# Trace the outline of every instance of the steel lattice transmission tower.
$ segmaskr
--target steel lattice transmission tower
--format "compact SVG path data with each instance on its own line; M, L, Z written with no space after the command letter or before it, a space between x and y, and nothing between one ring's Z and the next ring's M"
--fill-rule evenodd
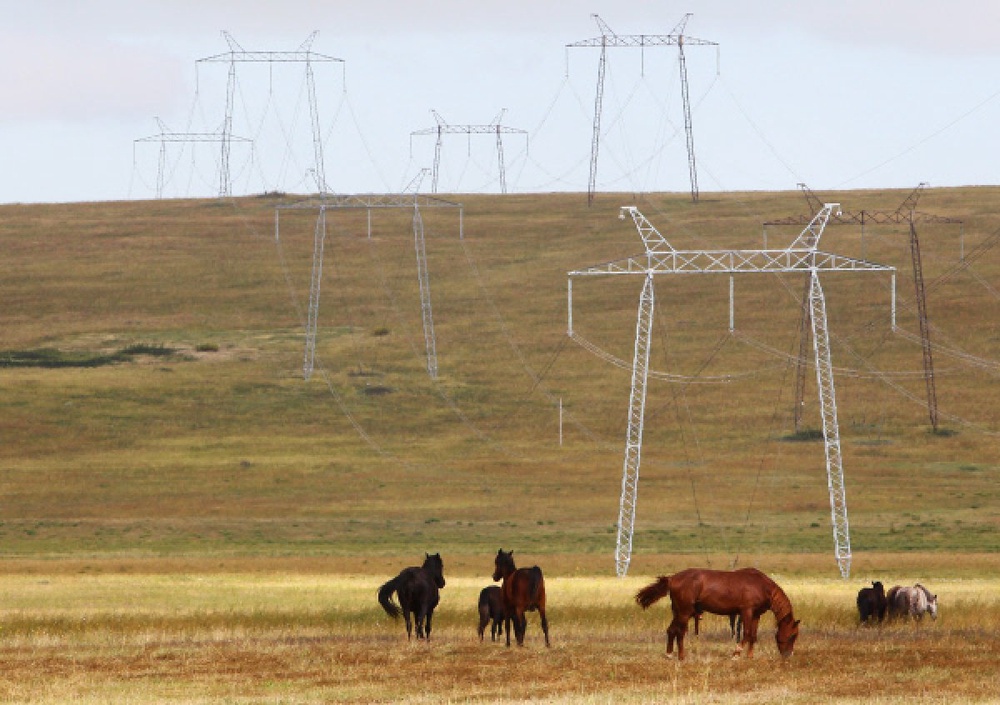
M336 58L312 51L311 46L319 31L314 31L295 51L248 51L239 45L228 32L222 31L230 51L201 59L196 62L196 66L203 63L225 63L229 64L226 91L225 114L221 131L220 180L219 197L231 196L230 169L230 143L232 139L234 103L236 82L236 65L243 63L299 63L305 66L306 89L308 94L314 157L313 171L317 182L318 191L325 194L328 190L325 174L325 166L313 67L315 63L345 63L343 59Z
M434 158L432 172L432 193L438 193L439 169L444 136L452 134L463 134L469 136L471 142L471 135L478 134L495 135L495 139L500 187L503 194L507 193L505 161L503 147L503 135L523 134L527 143L527 131L502 125L503 117L507 108L503 108L490 124L476 124L456 125L447 123L436 111L430 110L436 121L436 126L411 132L411 154L412 152L412 137L417 136L436 136Z
M834 381L825 303L819 272L890 272L895 292L895 268L820 251L818 247L822 233L837 204L826 204L788 248L777 250L682 251L674 249L636 207L622 207L621 218L631 217L645 248L645 253L621 260L568 272L568 334L573 337L572 284L574 278L592 276L637 275L644 278L638 309L631 389L615 557L617 575L625 576L631 560L644 420L648 367L655 302L654 280L656 276L676 274L728 274L730 278L730 329L733 325L733 278L736 274L805 272L809 278L808 301L824 434L826 464L836 558L841 574L848 578L850 570L851 551ZM893 296L893 322L895 313Z
M877 210L862 210L854 212L840 212L831 217L830 224L860 225L862 242L862 257L864 257L864 243L866 225L907 224L912 266L923 360L928 415L934 433L938 432L939 419L928 308L916 223L957 224L964 229L963 220L916 211L918 201L927 183L922 181L893 211ZM794 412L795 432L800 432L801 428L804 392L806 332L809 327L809 308L803 303L801 325L802 337L800 344ZM800 224L814 217L822 207L822 201L804 183L798 183L810 209L810 215L793 216L765 222L763 226L774 225Z
M684 34L686 25L692 14L688 12L668 35L618 35L596 14L592 15L602 34L598 37L567 44L566 48L600 48L592 138L590 169L588 187L588 204L592 204L596 189L604 88L607 58L607 49L612 48L638 48L644 51L646 47L677 46L679 54L679 69L691 195L693 203L698 201L699 193L686 61L684 45L696 45L719 46L716 42L689 37Z
M459 212L459 237L463 238L463 205L415 193L398 194L324 195L315 202L305 202L277 208L275 212L275 238L280 239L280 211L286 210L317 209L318 213L314 235L314 246L306 329L306 339L303 364L303 378L309 380L314 370L321 285L326 233L327 212L349 209L365 209L368 217L368 237L371 238L371 216L373 211L388 209L412 209L412 225L421 303L421 313L425 342L427 372L433 380L438 376L437 356L430 291L430 282L426 259L426 250L423 221L419 208L457 208Z
M201 143L223 143L227 141L244 142L252 142L247 138L231 135L225 136L221 133L175 132L170 131L167 127L159 118L155 118L160 129L158 134L134 140L134 144L159 142L160 146L158 161L156 191L156 199L162 199L166 180L166 147L168 143L194 144Z

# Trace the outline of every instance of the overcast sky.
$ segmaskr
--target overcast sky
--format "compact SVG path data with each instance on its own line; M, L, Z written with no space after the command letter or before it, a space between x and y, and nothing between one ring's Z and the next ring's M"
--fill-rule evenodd
M618 34L667 34L690 11L685 36L718 42L719 47L686 45L698 180L701 191L794 189L800 180L816 190L1000 183L1000 40L1000 3L984 0L840 0L552 1L281 0L90 0L83 2L0 0L0 203L155 198L161 172L163 196L215 196L220 188L220 144L182 141L162 145L156 135L217 135L224 119L229 64L197 61L230 51L223 29L246 51L294 51L316 30L310 51L344 61L312 63L327 187L341 193L400 191L434 161L435 137L411 134L435 126L434 110L451 126L492 124L503 109L502 126L525 132L503 135L505 183L510 192L587 190L599 50L564 46L599 35L595 12ZM608 52L597 182L599 191L687 191L689 184L676 46ZM230 187L235 194L314 189L315 152L303 64L238 64L236 70L230 163ZM439 192L499 192L501 185L495 137L448 135L441 144ZM420 190L431 191L429 175Z

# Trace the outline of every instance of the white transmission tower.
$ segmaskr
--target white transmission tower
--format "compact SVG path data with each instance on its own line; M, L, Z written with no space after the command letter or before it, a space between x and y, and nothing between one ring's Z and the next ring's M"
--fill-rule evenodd
M573 338L572 279L585 276L642 275L644 279L638 310L632 380L616 546L616 571L619 576L627 575L632 553L654 304L654 276L671 274L728 274L730 278L730 332L734 329L733 280L734 274L807 272L810 278L808 297L812 323L813 344L821 409L836 561L843 577L850 575L851 551L834 381L824 294L819 279L819 272L890 272L892 279L892 323L895 328L895 268L820 251L818 247L822 233L832 213L839 210L839 204L826 204L788 248L776 250L675 250L635 206L622 207L620 218L630 216L645 246L645 254L569 272L568 289L568 335Z
M457 208L459 212L459 236L463 237L463 208L461 204L414 193L403 194L323 195L318 202L305 202L277 208L275 214L275 239L280 239L280 211L292 209L318 209L319 213L315 226L313 260L306 330L306 340L303 365L303 378L309 380L314 370L316 342L326 227L327 212L345 209L366 209L368 218L368 237L371 238L371 210L390 209L413 209L412 225L421 299L421 309L426 351L426 365L429 376L435 380L438 375L437 355L430 295L430 282L427 268L423 221L419 208Z

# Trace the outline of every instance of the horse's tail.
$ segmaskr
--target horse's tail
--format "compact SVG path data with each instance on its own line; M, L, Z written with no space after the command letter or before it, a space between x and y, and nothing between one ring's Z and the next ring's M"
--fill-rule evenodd
M538 566L534 566L530 571L529 586L529 593L532 604L538 604L540 593L544 600L544 579L542 571Z
M381 586L378 591L378 600L383 609L391 618L396 619L400 616L402 611L400 607L392 601L392 595L397 591L399 577L390 580Z
M638 591L635 596L635 601L644 609L646 609L669 593L669 578L666 576L660 576L657 580Z

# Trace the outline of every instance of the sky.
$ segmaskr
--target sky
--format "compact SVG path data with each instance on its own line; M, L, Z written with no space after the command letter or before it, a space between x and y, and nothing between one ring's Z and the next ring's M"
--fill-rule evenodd
M225 32L243 51L298 51L310 37L315 100L310 102L305 63L242 63L235 66L228 185L232 194L316 191L318 162L328 190L339 193L385 193L417 188L423 193L587 191L590 171L600 49L565 46L600 35L595 13L618 35L668 35L688 12L685 50L699 191L792 190L802 181L819 193L839 189L1000 184L1000 41L1000 3L984 0L815 0L657 0L510 0L506 2L359 0L88 0L84 2L0 0L0 203L65 202L216 196L223 188L221 146L230 63L201 60L231 51ZM688 191L690 187L677 46L608 50L595 187L602 192ZM435 128L439 119L456 130L500 124L504 129L499 151L495 134L447 134L442 137L434 183L436 135L413 134Z

